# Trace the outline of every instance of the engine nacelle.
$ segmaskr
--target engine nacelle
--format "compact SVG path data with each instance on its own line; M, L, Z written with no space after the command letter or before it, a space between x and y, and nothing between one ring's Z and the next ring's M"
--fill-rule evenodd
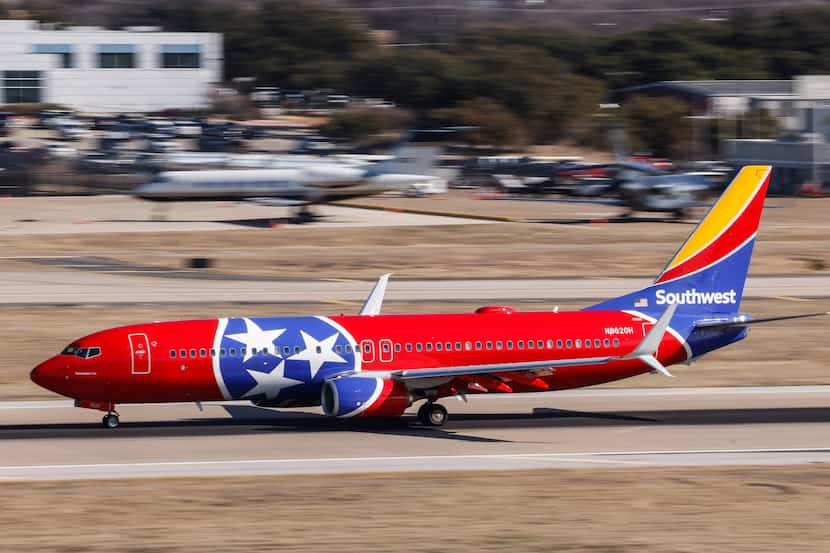
M321 395L321 404L325 415L340 417L367 416L386 417L399 417L411 403L411 396L403 382L366 375L352 375L326 381L323 385Z

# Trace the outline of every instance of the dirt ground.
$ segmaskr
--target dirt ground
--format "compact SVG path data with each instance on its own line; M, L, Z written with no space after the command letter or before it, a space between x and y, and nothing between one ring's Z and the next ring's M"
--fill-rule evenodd
M210 258L214 265L205 271L227 274L306 278L339 278L372 279L385 272L393 271L397 278L586 276L590 277L653 276L659 272L693 228L694 221L675 223L658 222L606 223L601 217L598 222L577 224L515 223L375 228L322 228L311 225L284 225L273 228L237 230L230 232L101 233L27 236L0 235L0 250L7 256L94 256L110 258L125 263L181 269L194 257ZM751 268L752 274L811 274L830 270L830 199L769 199ZM444 212L563 219L577 209L584 211L582 204L478 200L469 193L455 192L440 199L372 198L363 202L389 209L409 208Z
M719 467L530 471L507 474L487 473L433 473L394 475L304 476L224 479L172 479L0 484L0 550L8 553L49 551L53 553L122 551L152 553L281 551L353 551L478 552L482 551L631 553L650 552L718 553L727 552L826 552L830 546L830 525L825 524L830 498L830 471L820 466L791 467Z
M97 330L125 324L158 320L239 316L291 315L317 313L333 315L358 312L359 304L318 303L282 305L199 305L133 306L19 307L0 308L0 312L6 324L0 327L0 342L3 346L3 354L0 358L0 400L52 398L57 396L29 382L29 372L36 364L57 353L74 339ZM671 368L677 378L669 379L652 375L644 375L608 385L618 387L676 387L709 386L798 385L830 384L830 342L826 339L829 318L796 320L754 327L745 341L705 356L690 366L680 365ZM815 312L830 310L830 300L798 301L777 299L743 301L742 309L760 318L777 314ZM448 303L420 303L386 302L383 310L388 313L443 311L471 311L479 305L462 302ZM514 306L521 309L551 309L553 305L534 302L514 302ZM562 309L585 307L583 303L560 303Z

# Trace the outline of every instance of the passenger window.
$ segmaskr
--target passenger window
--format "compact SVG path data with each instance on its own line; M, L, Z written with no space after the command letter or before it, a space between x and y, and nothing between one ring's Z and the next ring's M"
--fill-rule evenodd
M566 342L566 347L567 349L571 349L573 347L573 343L572 340L568 339Z
M576 348L580 348L582 347L582 343L580 339L577 339L575 342L575 346Z
M488 350L492 350L493 348L493 344L491 341L487 341L486 344L486 349Z
M187 353L185 349L181 349L179 353L181 358L185 358L187 355Z
M513 342L511 341L507 341L507 348L508 350L512 350L513 348Z
M455 345L455 350L457 351L461 351L462 349L462 343L460 342L456 342Z
M598 348L601 347L601 340L599 339L594 339L594 347Z
M294 352L295 354L299 354L301 352L301 348L298 346L294 346Z
M423 348L421 343L416 343L415 346L416 351L421 352Z
M411 352L412 350L412 345L411 343L407 343L405 346L405 348L407 352Z
M395 348L395 352L400 352L401 350L401 344L397 343L395 343L394 350Z
M213 347L210 351L210 355L211 357L215 357L216 355L216 351Z
M518 341L517 342L517 349L524 349L524 341L520 340Z
M613 340L613 344L616 348L617 347L620 345L620 342L618 338L614 338Z
M246 356L247 349L245 348L240 348L240 355L242 356ZM254 353L256 352L251 352Z
M547 342L547 348L549 349L553 349L554 345L554 341L552 339L548 339Z
M230 348L229 351L230 356L232 357L236 356L236 348Z
M351 353L352 351L352 346L349 344L348 343L345 347L345 351L348 353Z
M563 341L560 339L559 338L556 342L556 347L560 349L563 347Z
M342 351L342 346L338 344L338 345L335 346L335 350L337 353L341 353Z
M196 358L196 351L195 349L191 349L190 352L190 357L192 358Z
M322 349L320 345L316 346L315 350L317 354L321 354L322 353Z
M447 342L445 345L446 352L447 351L451 351L452 349L452 344L451 342Z
M537 348L539 349L543 349L544 347L544 341L542 340L537 340Z
M289 346L285 345L287 346L283 346L283 351L284 355L289 355L290 353L290 346Z
M481 350L482 348L482 344L480 341L476 341L475 344L475 349L477 350Z
M382 347L382 351L384 352L388 352L390 351L390 347L389 343L384 341L381 345ZM320 353L320 348L318 345L318 353Z
M467 351L471 351L472 349L472 342L467 341L466 343L465 341L465 348Z
M534 349L534 342L533 340L529 340L527 344L529 350L530 349Z
M501 341L497 341L496 344L496 349L498 350L502 350L503 348L503 344Z
M432 343L426 343L425 346L426 351L430 352L431 350L432 352Z
M175 358L177 357L176 352L176 350L172 349L171 349L169 353L170 354L170 358Z
M443 347L443 346L441 342L437 342L436 344L435 342L435 350L438 351L442 351Z
M225 348L221 348L220 351L220 356L225 358L227 351Z
M205 348L201 348L199 351L200 357L203 358L207 356L207 352Z

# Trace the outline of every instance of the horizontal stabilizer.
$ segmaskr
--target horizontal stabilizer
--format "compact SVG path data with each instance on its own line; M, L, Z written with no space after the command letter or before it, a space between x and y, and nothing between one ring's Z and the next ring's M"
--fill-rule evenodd
M740 327L756 324L767 323L788 320L818 317L830 315L830 312L818 312L814 313L804 314L752 319L750 318L742 317L731 319L712 319L696 321L695 328L716 329L722 329Z

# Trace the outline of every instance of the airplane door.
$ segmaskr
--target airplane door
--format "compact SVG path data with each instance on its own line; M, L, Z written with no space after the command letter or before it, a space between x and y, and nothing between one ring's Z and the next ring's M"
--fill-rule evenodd
M388 339L381 339L379 342L379 350L380 348L379 356L381 362L391 362L393 358L392 340Z
M130 345L131 355L131 374L150 374L151 370L151 359L150 355L149 342L146 334L129 334L128 337Z
M374 343L370 340L366 339L361 342L361 349L363 353L363 357L362 358L363 362L369 363L374 362L375 357L374 350Z

